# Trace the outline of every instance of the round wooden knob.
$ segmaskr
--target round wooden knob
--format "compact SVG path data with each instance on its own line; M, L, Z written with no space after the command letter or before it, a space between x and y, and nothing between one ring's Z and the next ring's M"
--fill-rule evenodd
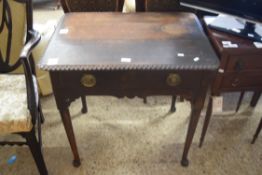
M181 78L178 74L172 73L173 74L169 74L166 80L166 81L168 85L173 87L178 86L181 82Z
M238 86L240 82L239 78L235 78L232 83L233 88L234 87L237 87Z
M88 74L84 75L81 79L81 84L86 87L91 88L89 87L94 87L96 84L96 79L94 75L90 74Z

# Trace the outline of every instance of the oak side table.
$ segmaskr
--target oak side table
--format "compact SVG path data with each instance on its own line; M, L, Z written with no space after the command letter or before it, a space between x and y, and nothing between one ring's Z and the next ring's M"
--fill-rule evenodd
M39 65L40 68L50 72L53 90L58 110L59 110L74 157L73 165L80 166L80 160L69 110L69 106L75 99L85 95L109 95L118 97L122 97L126 96L132 98L136 96L141 97L156 95L179 95L190 101L192 109L181 163L184 166L188 166L188 154L198 122L201 111L206 97L207 91L216 72L219 64L218 59L214 51L202 29L197 17L193 14L187 13L135 13L125 14L113 12L111 13L68 13L63 16L57 28Z

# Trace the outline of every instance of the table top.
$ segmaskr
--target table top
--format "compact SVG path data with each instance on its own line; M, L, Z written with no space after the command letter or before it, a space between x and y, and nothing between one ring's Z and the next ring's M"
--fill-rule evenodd
M131 13L127 14L111 12L99 13L68 13L64 15L60 21L43 57L39 63L39 67L44 70L51 71L90 70L188 70L214 70L218 68L219 64L218 59L202 29L197 17L193 14L187 13Z
M206 16L204 19L207 30L208 35L210 38L214 46L219 53L219 54L224 53L237 55L248 54L246 53L253 54L262 54L262 48L258 48L255 44L259 42L255 42L249 39L244 38L228 33L216 30L209 27L208 28L208 24L216 17L212 16ZM231 47L233 48L223 46L223 42L230 42L237 45L237 47ZM258 45L261 45L262 43L261 44Z

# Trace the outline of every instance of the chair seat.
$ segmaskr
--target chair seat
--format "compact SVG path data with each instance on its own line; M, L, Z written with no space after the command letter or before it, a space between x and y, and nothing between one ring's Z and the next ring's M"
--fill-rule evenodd
M25 76L21 74L15 74L1 75L0 73L0 134L14 133L19 132L23 132L30 131L32 128L32 122L30 113L27 107L27 92L26 87Z

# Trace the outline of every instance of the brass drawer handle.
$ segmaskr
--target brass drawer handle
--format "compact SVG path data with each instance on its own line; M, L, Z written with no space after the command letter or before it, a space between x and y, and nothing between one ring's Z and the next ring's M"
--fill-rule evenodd
M94 75L90 74L88 74L84 75L81 79L81 84L86 87L91 88L89 87L94 87L96 84L96 79Z
M181 82L181 78L178 74L172 73L170 74L169 74L166 80L166 81L168 85L173 87L178 86Z

